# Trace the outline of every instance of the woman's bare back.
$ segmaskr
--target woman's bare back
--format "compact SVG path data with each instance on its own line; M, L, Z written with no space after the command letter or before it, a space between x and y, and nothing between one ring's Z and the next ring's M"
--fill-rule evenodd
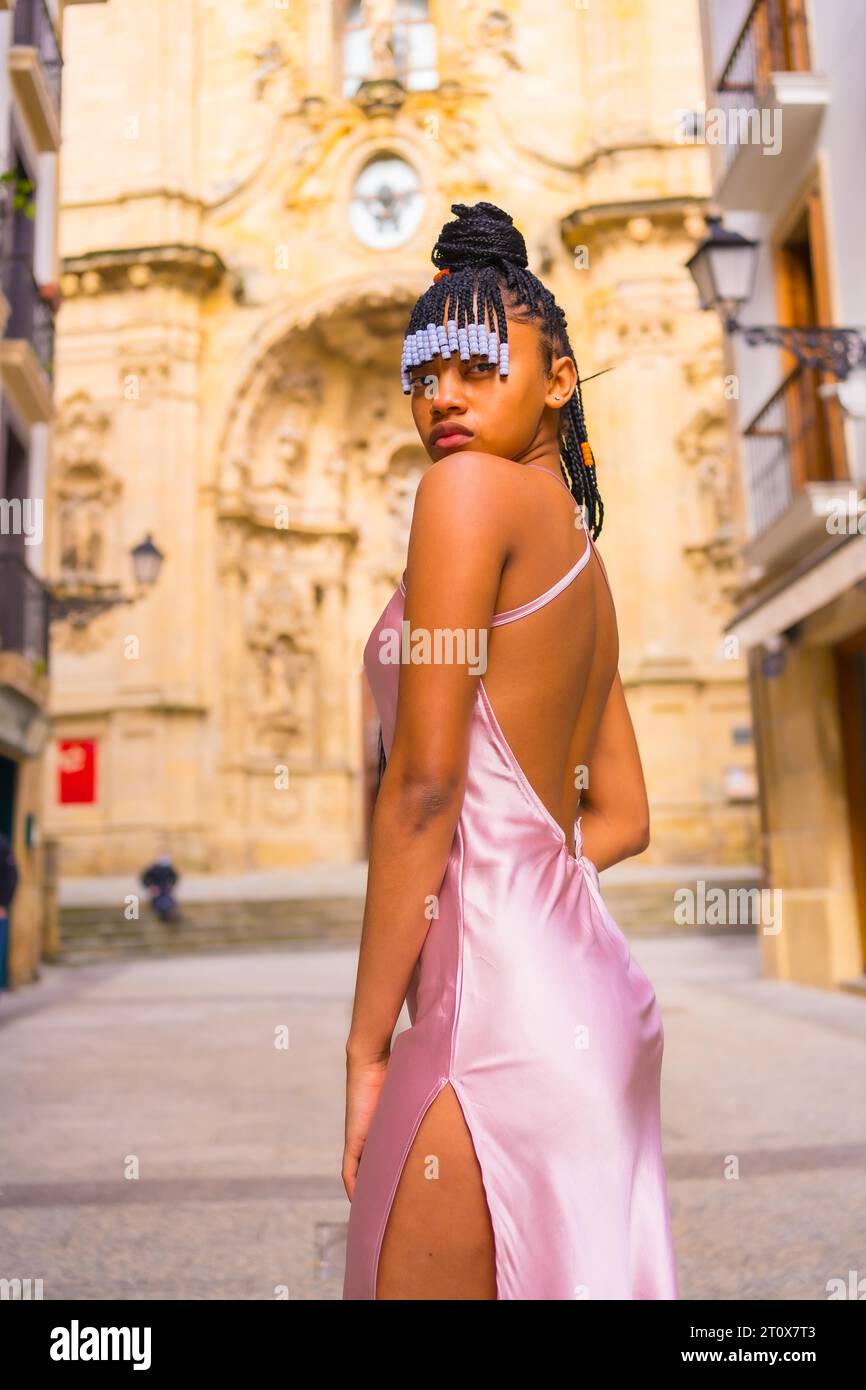
M573 827L600 724L618 668L619 644L614 602L600 557L592 546L586 565L564 589L535 611L491 629L487 669L483 682L502 732L532 789L566 835L569 849L573 851ZM574 566L590 543L576 504L559 474L541 465L510 464L504 479L508 505L515 506L519 538L502 573L496 613L516 608L545 593ZM550 483L538 476L548 472Z

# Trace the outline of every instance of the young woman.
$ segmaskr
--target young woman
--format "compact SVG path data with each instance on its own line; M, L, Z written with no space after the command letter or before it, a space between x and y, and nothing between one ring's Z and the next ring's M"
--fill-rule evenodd
M618 630L606 573L594 545L603 517L565 316L529 269L524 239L501 208L455 204L431 257L439 272L412 312L403 357L403 379L418 432L432 460L417 489L404 576L366 643L364 662L381 717L382 774L374 815L360 958L347 1050L347 1100L343 1181L351 1203L343 1299L674 1299L678 1292L660 1135L660 1080L664 1032L655 993L601 899L598 871L647 847L648 807L641 765L618 671ZM412 1026L391 1037L405 998Z

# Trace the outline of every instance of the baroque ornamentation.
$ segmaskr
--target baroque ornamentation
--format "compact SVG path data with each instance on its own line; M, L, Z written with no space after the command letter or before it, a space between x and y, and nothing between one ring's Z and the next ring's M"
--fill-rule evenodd
M104 461L110 425L109 415L96 406L86 391L79 391L64 404L54 433L55 463L54 501L59 523L57 550L57 566L61 579L94 582L117 580L108 542L111 514L117 505L121 490L121 483L107 468Z

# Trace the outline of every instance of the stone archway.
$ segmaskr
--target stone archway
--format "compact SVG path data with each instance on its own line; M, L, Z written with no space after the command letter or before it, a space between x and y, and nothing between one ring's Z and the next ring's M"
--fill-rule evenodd
M216 478L215 541L217 712L217 816L233 832L223 840L222 859L252 868L360 856L365 848L364 761L361 656L370 628L398 582L403 566L414 489L428 459L417 439L399 379L400 349L411 302L388 300L380 294L359 295L288 325L247 369L227 412Z

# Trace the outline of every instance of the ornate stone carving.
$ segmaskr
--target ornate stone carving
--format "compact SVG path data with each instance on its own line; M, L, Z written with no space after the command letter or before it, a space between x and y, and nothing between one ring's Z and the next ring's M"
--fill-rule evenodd
M85 624L73 618L52 623L51 644L52 652L57 654L66 653L78 656L92 656L102 651L116 631L116 614L110 610L88 618Z
M100 477L96 470L86 469L68 473L61 490L60 523L60 567L63 574L78 577L96 578L104 573L104 506L98 494ZM97 489L97 495L88 497L87 492L78 493L78 485Z
M371 59L371 66L367 77L377 80L395 80L398 76L396 64L394 41L395 17L395 0L361 0L361 12L362 22L369 32Z
M253 55L257 64L253 74L257 99L260 100L271 77L286 65L286 60L281 46L277 40L271 40L256 50Z
M61 411L54 435L55 459L54 503L59 520L57 559L61 578L103 582L116 579L107 542L109 516L119 499L121 484L105 466L104 460L110 423L108 415L97 407L86 392L80 391L67 401Z
M309 741L312 693L313 657L308 653L299 652L291 637L282 634L269 649L259 654L260 686L254 708L256 717L265 735L291 736Z
M391 521L394 540L394 548L398 556L406 554L416 491L421 474L420 469L415 473L401 471L389 472L387 479L386 507Z
M252 594L247 632L247 639L251 647L271 648L282 634L290 634L295 641L311 647L314 639L314 631L311 614L312 600L308 585L304 585L303 591L298 583L286 577L271 578L257 565L251 577Z
M383 504L388 520L387 536L380 557L386 563L378 569L386 582L392 582L401 575L405 564L416 491L428 461L420 446L408 446L401 449L391 457L385 479Z
M675 440L680 453L691 471L687 492L684 497L683 551L699 578L701 600L714 612L720 612L729 598L734 577L736 525L732 467L728 457L729 439L723 415L704 405Z
M684 459L693 469L701 504L702 531L710 537L730 536L734 523L732 472L727 459L729 442L724 417L707 407L702 407L680 434L676 441Z
M280 756L312 756L315 749L316 671L314 609L310 583L302 583L287 573L283 541L266 541L260 536L252 537L246 548L249 583L246 601L246 645L252 664L252 678L248 704L252 750L266 750Z
M307 444L321 396L322 372L308 364L287 365L278 361L263 370L261 378L248 393L234 423L233 438L221 468L220 489L224 507L243 508L250 516L263 514L268 505L302 503L308 495Z
M481 46L497 57L505 66L513 69L522 70L524 66L518 56L511 16L500 9L495 8L488 11L479 24L478 35Z
M79 389L64 402L54 429L54 443L62 462L66 464L93 462L102 458L110 425L110 419L107 413L95 405L89 393Z

